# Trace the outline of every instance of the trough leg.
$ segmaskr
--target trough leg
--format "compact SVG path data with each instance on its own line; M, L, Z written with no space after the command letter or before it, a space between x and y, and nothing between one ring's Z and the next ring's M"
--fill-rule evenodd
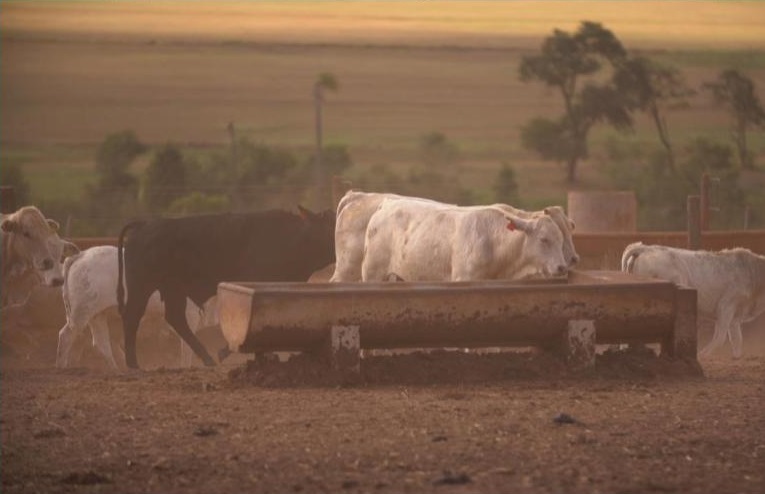
M327 351L330 363L333 369L345 374L356 376L360 375L360 343L359 326L355 325L351 326L344 326L336 325L331 328Z
M591 368L595 366L596 345L596 334L594 322L591 320L570 320L563 334L561 345L561 350L569 367L573 369L582 369Z
M673 358L697 360L697 293L695 289L683 288L676 289L675 306L675 314L674 325L671 336L661 344L661 352Z

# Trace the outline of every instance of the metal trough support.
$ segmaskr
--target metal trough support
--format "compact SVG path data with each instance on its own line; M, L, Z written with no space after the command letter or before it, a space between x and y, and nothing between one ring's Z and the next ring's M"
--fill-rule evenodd
M574 367L593 365L595 344L628 343L660 343L663 351L675 358L696 358L696 292L664 281L648 279L613 271L572 271L567 278L526 282L491 281L469 282L335 283L220 283L218 293L221 328L231 350L247 353L278 351L300 351L328 348L338 366L358 369L358 349L394 348L538 346L559 348Z

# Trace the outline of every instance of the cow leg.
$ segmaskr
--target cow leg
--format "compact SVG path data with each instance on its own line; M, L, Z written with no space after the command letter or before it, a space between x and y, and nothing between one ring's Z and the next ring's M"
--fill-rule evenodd
M82 363L82 355L86 344L90 344L90 342L86 341L84 329L80 329L78 328L75 332L74 340L72 348L69 355L69 361L70 365L74 362L78 363Z
M122 332L122 320L116 312L107 313L105 317L107 327L109 332L112 354L114 358L115 362L126 362L125 353L122 344L115 345L115 334L118 334Z
M105 359L110 368L114 370L120 370L113 356L109 329L107 315L103 312L93 317L90 322L90 327L92 338L92 344L101 354Z
M181 366L189 369L192 365L193 356L194 354L188 345L181 339L180 358L181 362Z
M734 359L741 358L742 354L743 339L740 320L736 320L731 322L729 333L729 337L732 349L732 355Z
M725 343L734 318L735 310L735 306L724 299L719 302L713 335L711 340L699 353L700 358L708 356L716 349Z
M128 290L128 297L123 316L123 328L125 352L125 359L127 367L133 369L138 369L136 350L136 339L140 321L145 312L148 301L151 293L137 293L137 289Z
M214 366L215 362L210 356L202 344L190 329L186 317L185 310L187 302L185 296L177 296L163 292L162 297L165 303L165 317L167 321L181 338L207 366Z
M201 328L203 317L203 311L195 303L190 300L187 300L186 305L186 319L190 328L193 328L194 334L198 333ZM179 346L181 346L180 350L181 366L188 368L192 366L193 353L190 347L189 347L182 338Z
M70 357L72 346L77 338L79 332L77 331L67 322L59 332L58 341L56 360L56 368L67 368L70 364Z

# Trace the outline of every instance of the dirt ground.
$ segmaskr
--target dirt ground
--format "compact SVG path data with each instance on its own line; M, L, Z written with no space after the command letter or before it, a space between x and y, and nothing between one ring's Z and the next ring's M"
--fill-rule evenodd
M178 369L167 363L178 342L156 340L138 347L143 371L115 373L106 370L97 355L86 349L81 367L59 371L52 366L56 347L3 356L1 373L2 493L65 492L87 493L370 492L605 492L765 493L765 354L745 332L747 347L744 359L732 360L727 348L703 363L669 362L644 349L600 354L595 371L570 373L553 356L529 351L481 355L439 351L363 359L361 380L345 385L313 360L297 354L285 362L236 356L215 368ZM220 338L214 334L203 341L214 349Z

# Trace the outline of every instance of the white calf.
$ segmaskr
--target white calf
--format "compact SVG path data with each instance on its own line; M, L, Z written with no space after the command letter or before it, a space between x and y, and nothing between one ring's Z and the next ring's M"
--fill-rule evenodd
M89 328L92 336L92 342L113 369L119 368L113 355L108 323L110 316L117 315L116 285L118 277L117 248L112 246L97 246L86 250L65 260L64 272L63 298L67 322L60 331L56 367L69 367L71 358L72 346L75 340ZM197 331L204 327L218 324L215 296L205 304L204 310L200 310L191 302L187 303L186 314L190 327ZM156 291L149 300L141 325L146 325L151 321L165 327L164 307ZM192 353L182 342L181 357L183 365L190 366Z
M765 311L765 256L755 254L747 249L739 248L723 250L719 252L695 251L656 245L644 245L639 242L627 246L622 257L622 271L668 280L697 290L697 304L699 316L714 319L715 325L712 339L701 351L699 356L705 356L724 343L727 337L731 342L733 358L739 358L742 354L742 339L741 324L755 318Z

